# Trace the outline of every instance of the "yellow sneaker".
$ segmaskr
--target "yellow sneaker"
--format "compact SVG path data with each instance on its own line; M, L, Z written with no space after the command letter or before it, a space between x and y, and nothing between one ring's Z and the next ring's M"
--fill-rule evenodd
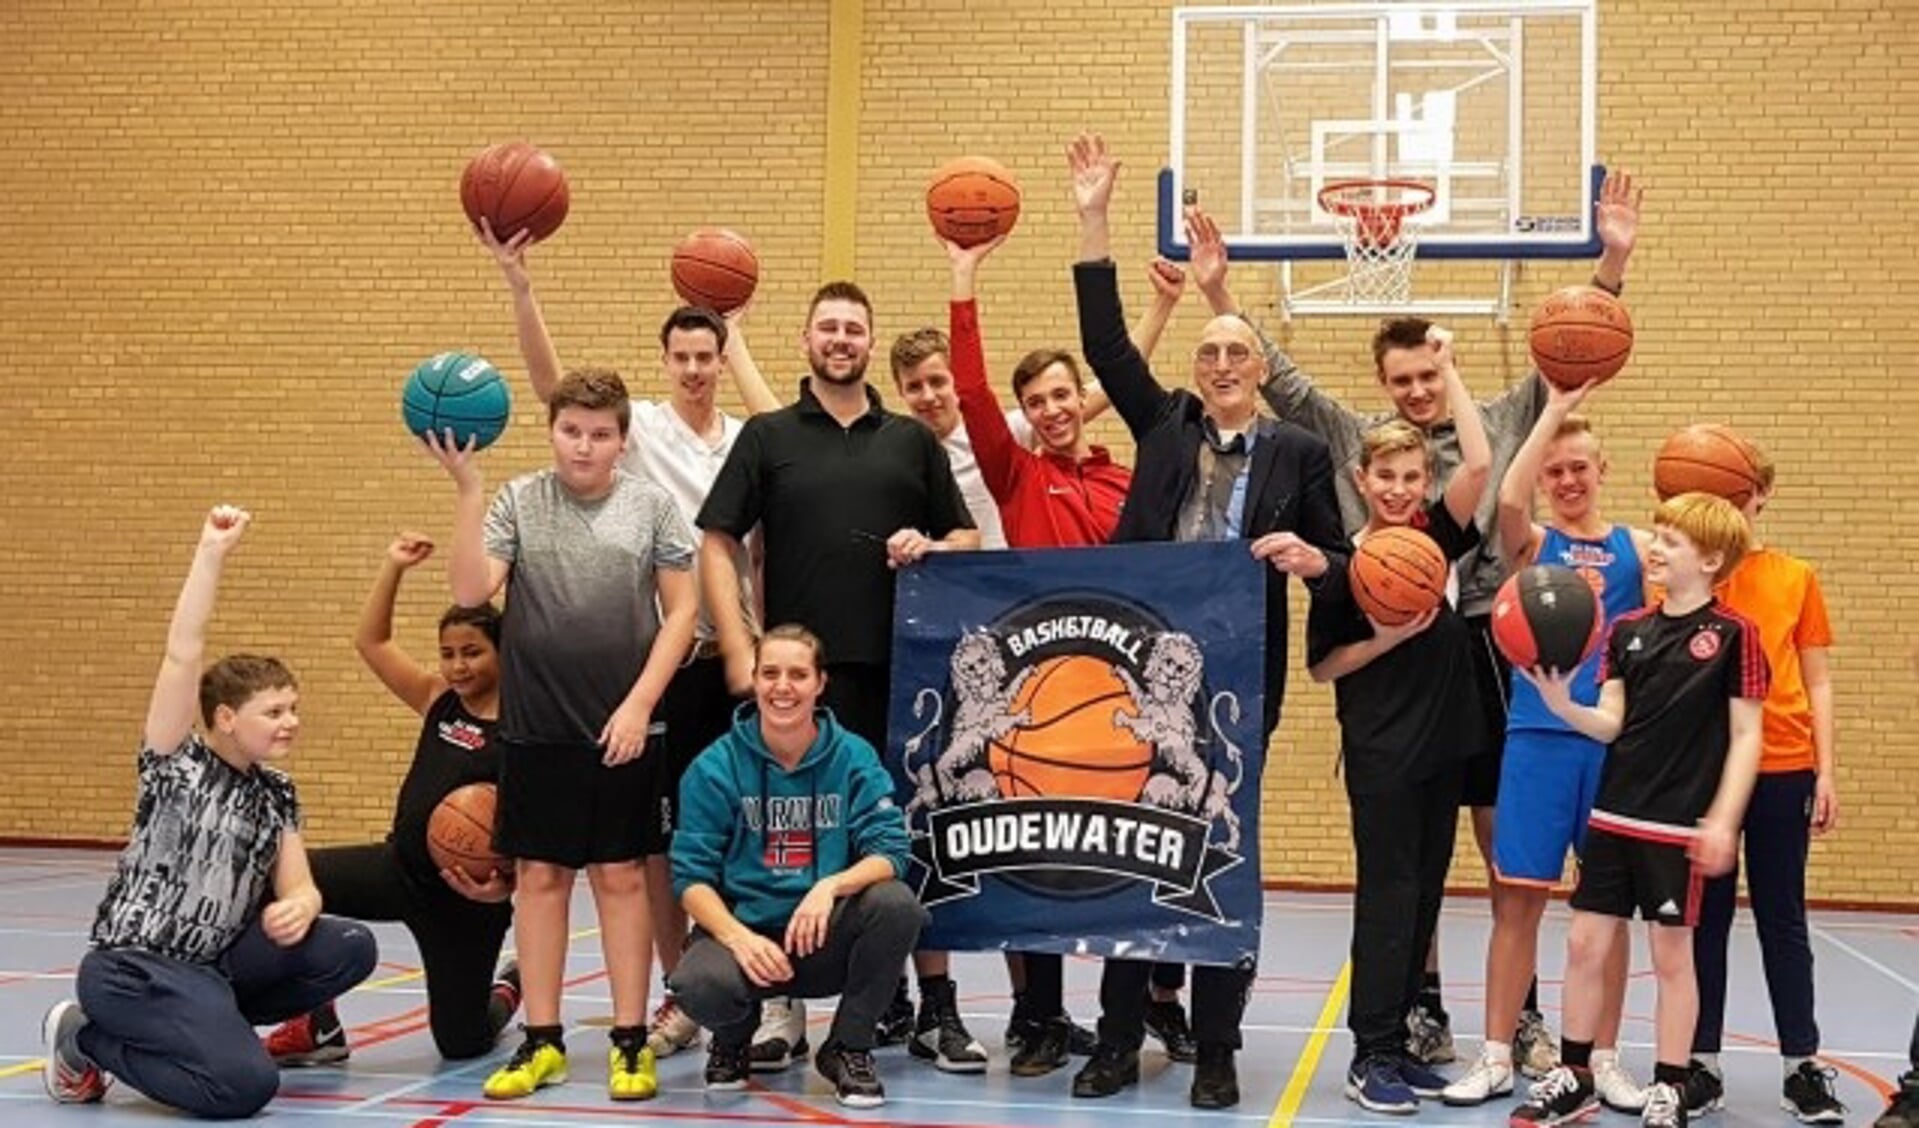
M564 1051L551 1043L528 1040L523 1042L510 1060L487 1079L483 1089L485 1097L492 1100L510 1100L524 1098L543 1087L564 1083L567 1079L567 1064Z
M658 1092L655 1053L643 1044L636 1048L623 1048L615 1044L609 1050L608 1094L610 1098L617 1101L645 1100L654 1098Z

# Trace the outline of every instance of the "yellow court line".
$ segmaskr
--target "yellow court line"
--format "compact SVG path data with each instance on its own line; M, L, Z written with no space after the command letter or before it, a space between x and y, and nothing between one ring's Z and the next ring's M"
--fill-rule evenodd
M33 1059L0 1069L0 1079L8 1078L31 1072L37 1072L43 1069L46 1059Z
M1335 1029L1334 1025L1349 993L1352 963L1347 960L1332 986L1306 1043L1269 1122L1268 1128L1288 1128L1293 1122L1307 1094L1328 1040Z
M424 977L423 969L374 980L364 981L352 990L363 991L377 990L418 980ZM600 931L598 927L590 927L573 932L569 936L569 944L580 939L595 935ZM0 1078L9 1075L0 1070Z
M857 175L862 75L864 0L830 0L829 55L825 129L822 279L851 279L855 269L855 243L858 208Z

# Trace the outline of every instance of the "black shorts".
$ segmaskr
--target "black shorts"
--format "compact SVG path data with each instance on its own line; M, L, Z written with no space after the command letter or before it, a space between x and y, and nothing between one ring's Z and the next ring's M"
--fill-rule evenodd
M641 756L614 768L600 762L605 750L595 744L525 744L502 741L494 847L509 857L578 869L593 863L629 862L660 851L658 784L666 760L663 726L656 722Z
M677 670L653 716L665 724L665 754L658 765L657 806L664 847L670 847L671 833L678 821L680 781L695 758L729 731L739 702L727 689L723 659L717 655L693 660Z
M1508 710L1510 666L1494 645L1491 634L1491 618L1488 614L1465 619L1471 631L1471 661L1477 697L1482 710L1486 744L1481 751L1464 762L1461 805L1467 807L1494 807L1497 801Z
M1684 844L1627 836L1589 825L1579 861L1577 885L1569 902L1573 909L1624 919L1639 918L1662 925L1692 927L1697 923L1704 876L1692 863Z

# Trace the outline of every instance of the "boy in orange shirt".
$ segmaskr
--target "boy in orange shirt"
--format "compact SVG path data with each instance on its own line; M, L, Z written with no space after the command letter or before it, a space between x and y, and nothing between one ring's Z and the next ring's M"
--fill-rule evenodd
M1744 817L1743 836L1747 881L1785 1073L1780 1106L1804 1124L1841 1123L1846 1109L1833 1093L1833 1070L1818 1066L1819 1033L1814 1014L1813 961L1807 927L1805 882L1810 838L1832 830L1839 812L1834 785L1833 701L1828 664L1832 633L1816 574L1809 563L1758 542L1718 588L1721 600L1757 625L1773 676L1763 708L1763 747L1758 780ZM1693 1115L1721 1106L1725 1089L1718 1063L1726 1001L1728 939L1736 905L1738 867L1706 883L1694 945L1700 1010L1693 1041L1695 1065L1685 1093ZM1762 486L1741 507L1752 526L1774 492L1774 466L1753 447Z

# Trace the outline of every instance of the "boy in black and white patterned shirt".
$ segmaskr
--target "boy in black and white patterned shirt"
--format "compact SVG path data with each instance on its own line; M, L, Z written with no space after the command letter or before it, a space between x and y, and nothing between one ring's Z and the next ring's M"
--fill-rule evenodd
M77 1000L58 1003L47 1013L45 1079L50 1096L63 1103L98 1102L114 1075L153 1099L200 1117L225 1118L253 1115L277 1093L279 1071L253 1028L291 1018L349 989L370 974L378 956L374 938L363 925L319 916L321 905L302 842L293 781L268 763L285 757L299 728L297 685L277 658L231 654L201 673L204 636L224 560L250 521L243 510L219 506L210 512L170 624L166 653L152 693L138 763L138 797L132 833L98 911L76 981ZM206 731L192 731L196 706Z

